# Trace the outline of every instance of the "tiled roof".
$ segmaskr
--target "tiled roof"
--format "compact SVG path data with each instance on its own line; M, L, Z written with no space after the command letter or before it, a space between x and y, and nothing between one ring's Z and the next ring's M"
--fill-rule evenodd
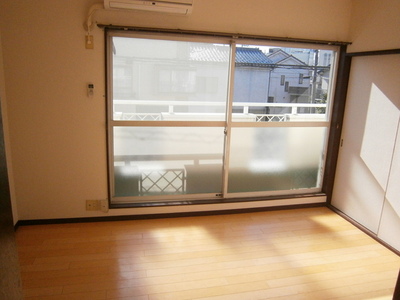
M256 48L248 48L238 47L236 52L236 63L251 64L273 64L273 61L268 58L260 49Z
M276 50L269 54L268 53L268 58L272 60L275 64L276 63L284 59L285 59L290 56L289 54L284 51L280 49Z
M291 65L307 65L303 61L294 56L290 54L289 54L281 49L279 49L266 56L270 59L276 64L287 64L287 61L292 61Z
M208 47L195 46L190 49L190 59L195 61L218 62L224 62L228 61L229 53L229 47L225 46L220 46L216 45L212 47L206 46ZM266 65L273 64L273 61L268 58L260 49L256 48L252 48L236 47L236 63L248 65Z
M229 47L225 46L219 46L215 45L212 47L208 46L203 47L201 46L192 46L190 50L190 59L195 61L218 62L225 62L229 60Z

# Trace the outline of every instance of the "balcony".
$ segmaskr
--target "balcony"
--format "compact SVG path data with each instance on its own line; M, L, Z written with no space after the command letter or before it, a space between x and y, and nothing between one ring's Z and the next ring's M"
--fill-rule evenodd
M146 100L114 100L114 120L133 121L224 121L225 115L224 111L226 106L225 102L174 101ZM235 122L278 122L301 121L326 121L327 117L325 113L327 104L319 103L271 103L249 102L235 102L232 104L234 112L231 119ZM262 110L266 112L270 111L274 113L260 113Z

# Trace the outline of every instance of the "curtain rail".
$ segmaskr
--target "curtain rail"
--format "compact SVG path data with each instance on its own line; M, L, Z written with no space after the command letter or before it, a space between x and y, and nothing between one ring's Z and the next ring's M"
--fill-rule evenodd
M135 31L141 32L164 33L174 34L191 35L198 35L215 37L219 37L239 39L249 39L266 41L283 42L289 42L311 44L340 46L352 44L350 42L338 41L317 40L309 39L305 39L286 37L281 37L265 36L257 35L239 34L219 32L198 31L175 29L155 28L139 27L129 26L115 25L97 24L98 27L107 30Z

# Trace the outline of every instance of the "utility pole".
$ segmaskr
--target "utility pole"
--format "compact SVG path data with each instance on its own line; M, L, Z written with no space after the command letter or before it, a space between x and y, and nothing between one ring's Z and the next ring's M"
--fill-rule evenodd
M314 51L314 60L312 85L312 91L311 96L310 103L315 103L316 94L317 84L317 69L319 61L319 51L320 50L316 49ZM315 111L311 112L314 113Z

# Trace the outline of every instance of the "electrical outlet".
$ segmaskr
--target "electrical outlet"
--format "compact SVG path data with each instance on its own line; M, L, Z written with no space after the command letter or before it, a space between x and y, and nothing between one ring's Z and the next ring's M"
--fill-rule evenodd
M107 213L109 208L108 205L108 200L100 200L100 209L101 211L106 213L106 211Z
M89 211L95 211L100 210L100 208L99 201L97 200L86 200L86 210Z

